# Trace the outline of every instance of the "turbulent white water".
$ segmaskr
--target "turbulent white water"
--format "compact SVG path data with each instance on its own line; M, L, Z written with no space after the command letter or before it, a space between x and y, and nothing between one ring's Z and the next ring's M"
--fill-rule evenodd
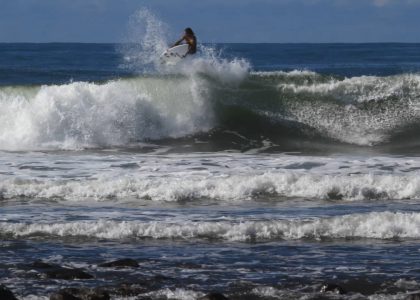
M0 108L2 112L0 116L0 150L76 149L119 146L126 146L149 139L176 138L207 131L215 126L214 113L212 106L211 91L208 80L198 76L189 75L185 68L186 75L166 75L119 80L102 83L77 82L61 85L30 87L12 87L0 88ZM194 60L194 66L200 66L218 80L225 80L228 85L246 75L247 66L239 61L209 62L206 58Z
M116 221L108 220L86 221L59 223L26 223L0 222L0 234L4 236L23 237L40 236L83 237L113 239L142 238L165 239L218 239L232 241L266 241L270 240L329 239L359 238L382 239L420 239L420 213L373 212L366 214L356 214L324 218L320 218L285 220L277 220L273 217L268 220L253 221L242 218L238 220L229 220L197 221L170 219L145 222L137 221Z
M0 105L2 112L0 119L0 144L2 149L15 150L49 148L74 149L86 147L99 147L117 145L124 145L149 138L178 137L204 130L208 130L212 123L212 113L208 109L205 97L206 89L198 79L185 78L168 80L152 79L138 79L110 82L103 84L85 83L81 82L57 86L44 86L29 90L25 88L13 90L12 96L0 90Z
M213 176L206 171L190 173L178 172L163 178L155 178L151 175L145 176L136 172L129 176L114 177L102 176L85 181L63 180L52 181L14 178L2 181L0 185L2 197L8 199L23 197L39 199L60 199L74 201L82 201L89 200L106 201L110 199L141 199L157 201L182 201L199 199L203 198L224 201L237 201L270 197L283 197L288 198L299 197L313 199L327 199L353 201L361 200L414 199L420 198L420 180L417 174L409 176L383 175L336 175L302 174L302 172L265 172L261 174L248 174L238 175L222 174Z
M333 78L325 80L294 83L287 82L278 84L278 89L284 92L299 96L303 99L303 103L299 102L291 105L290 111L294 119L313 128L324 135L349 144L366 145L373 145L385 142L398 131L409 125L418 124L420 116L420 104L418 100L420 93L420 76L416 74L406 74L387 77L367 76L339 79ZM317 74L305 74L311 78L317 78Z
M41 154L32 154L29 162L25 155L4 154L0 162L1 171L0 192L2 199L11 199L22 197L35 200L40 199L60 200L73 202L98 201L196 201L202 199L210 199L223 202L235 202L270 198L281 199L296 198L347 201L420 199L420 181L418 174L420 163L418 158L377 157L373 158L340 156L334 157L319 157L284 155L221 154L169 155L135 155L125 154L79 155L69 156L58 154L52 156ZM12 158L15 163L9 163Z

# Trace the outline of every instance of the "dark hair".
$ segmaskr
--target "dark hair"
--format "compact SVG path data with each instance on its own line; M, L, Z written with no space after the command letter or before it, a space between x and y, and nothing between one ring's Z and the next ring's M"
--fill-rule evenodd
M185 33L189 35L195 35L192 29L188 27L188 28L185 29Z

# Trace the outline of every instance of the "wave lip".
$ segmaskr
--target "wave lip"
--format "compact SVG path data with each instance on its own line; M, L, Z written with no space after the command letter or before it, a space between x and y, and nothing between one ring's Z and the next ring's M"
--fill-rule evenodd
M185 221L181 223L164 221L143 222L133 221L116 221L106 220L45 224L41 223L35 224L0 222L0 234L4 236L23 237L45 236L97 238L114 239L178 239L182 240L201 239L213 239L243 242L254 241L297 240L307 239L312 240L337 239L420 239L420 213L386 212L373 212L365 214L355 214L325 218L300 219L288 220L268 220L235 222L229 221Z

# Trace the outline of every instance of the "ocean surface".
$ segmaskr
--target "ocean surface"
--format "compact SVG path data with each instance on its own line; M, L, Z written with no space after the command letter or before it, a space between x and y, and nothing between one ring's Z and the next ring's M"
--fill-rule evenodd
M49 299L50 295L66 287L104 288L115 299L197 299L211 292L219 292L232 299L403 299L420 290L420 44L201 44L198 54L174 66L160 65L159 55L168 43L146 36L143 43L103 44L0 44L0 282L22 300ZM52 267L81 270L91 275L91 279L70 279L52 275L47 270ZM135 260L140 266L120 268L101 264L125 258ZM321 292L322 284L337 285L347 293Z

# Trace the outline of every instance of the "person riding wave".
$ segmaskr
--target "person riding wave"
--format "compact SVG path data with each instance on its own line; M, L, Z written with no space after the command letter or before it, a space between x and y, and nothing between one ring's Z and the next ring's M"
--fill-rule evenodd
M197 40L195 35L192 29L188 27L184 30L184 34L181 39L174 43L173 47L179 45L184 41L188 44L189 48L187 54L195 54L197 50Z

